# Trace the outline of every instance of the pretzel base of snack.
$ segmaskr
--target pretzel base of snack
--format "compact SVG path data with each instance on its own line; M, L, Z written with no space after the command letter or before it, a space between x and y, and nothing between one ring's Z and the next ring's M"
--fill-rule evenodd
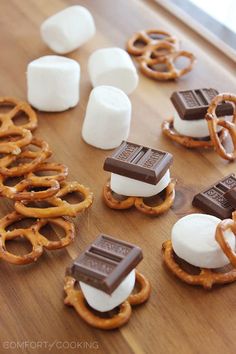
M214 147L214 143L210 140L202 140L189 137L180 134L175 131L173 127L173 123L174 119L172 118L168 120L163 121L162 126L162 130L164 135L175 142L185 147L193 149L198 148L202 148L207 149L212 148ZM222 142L226 139L227 135L227 130L223 128L218 135L219 140Z
M229 161L234 161L236 158L236 95L225 93L223 93L218 95L212 100L210 104L205 118L207 119L210 136L215 148L215 149L219 156ZM221 118L218 118L216 114L216 107L222 102L230 102L234 104L233 118L232 122L226 120ZM233 145L233 152L227 152L221 142L217 133L217 126L221 126L228 131L231 137Z
M150 284L148 280L140 273L136 269L136 281L140 287L139 292L135 294L131 294L126 301L119 305L119 312L110 318L103 318L96 315L88 308L85 298L81 290L76 290L75 287L76 280L71 276L66 276L64 289L67 295L64 301L65 304L69 306L73 306L81 318L87 323L93 327L105 330L111 330L122 326L129 321L132 311L131 306L141 304L145 302L149 298L151 290Z
M174 251L172 246L172 242L169 240L163 243L163 258L166 265L171 272L180 279L184 282L191 285L200 285L204 288L210 290L214 284L222 284L231 283L236 280L236 269L233 269L227 272L223 273L219 273L215 272L211 269L201 268L200 273L196 275L191 274L182 269L176 261L174 257Z
M162 203L156 206L149 206L144 202L144 198L138 197L128 197L123 200L118 200L113 196L113 192L110 187L110 181L108 180L103 189L103 197L104 201L109 208L121 210L128 209L134 206L141 212L148 215L159 215L165 212L170 209L173 204L175 196L175 186L176 182L172 179L171 181L165 190L165 198Z
M70 244L73 240L75 235L74 224L63 218L44 219L35 221L32 226L26 228L22 228L11 230L13 231L6 230L6 228L15 223L26 218L16 212L12 212L0 220L0 258L10 263L19 265L28 264L33 262L37 260L42 254L44 248L51 250L59 249L65 247ZM19 237L25 238L31 243L32 247L32 251L25 255L21 256L13 254L7 251L6 245L6 241L12 240ZM53 225L53 224L63 229L65 233L64 237L57 241L51 241L47 239L44 235L40 233L41 228L49 223Z

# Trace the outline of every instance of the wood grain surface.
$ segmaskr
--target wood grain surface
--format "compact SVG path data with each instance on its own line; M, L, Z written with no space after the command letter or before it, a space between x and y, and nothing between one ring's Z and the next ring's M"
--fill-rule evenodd
M235 353L235 298L236 284L214 288L209 291L183 284L168 272L162 265L161 246L163 241L169 238L172 226L180 217L195 211L190 202L194 194L223 176L235 170L235 165L222 160L213 151L192 151L174 145L163 136L160 129L161 121L173 114L169 97L174 90L204 87L213 87L221 91L236 92L235 65L209 44L151 1L125 0L83 0L79 1L53 0L0 0L0 49L0 94L26 99L26 79L25 75L27 64L34 59L52 52L42 43L39 32L39 26L44 19L69 5L78 3L87 7L95 18L97 30L96 36L82 47L67 56L79 61L81 68L81 98L77 107L62 113L38 113L39 125L35 135L48 141L54 153L51 159L68 165L70 180L76 180L90 187L95 196L93 207L75 220L77 233L75 242L67 248L59 251L46 252L35 264L19 267L0 261L1 284L0 289L1 310L0 321L0 353L97 353L128 354L135 353L228 354ZM158 28L171 31L181 39L183 49L192 51L198 58L197 65L192 72L176 82L155 82L141 75L139 86L131 96L133 110L131 131L129 140L169 151L175 156L171 173L178 180L176 201L173 208L166 214L157 218L150 218L134 210L119 212L108 209L103 203L101 197L102 187L108 175L101 169L108 152L95 149L82 141L80 132L91 87L87 71L87 61L90 54L99 47L118 46L124 48L126 41L135 31L148 28ZM152 282L152 296L146 305L135 309L128 324L119 330L108 332L92 329L78 317L73 309L64 305L63 280L65 269L76 256L101 232L113 235L141 246L145 257L139 268ZM3 198L0 202L1 215L8 213L13 204Z

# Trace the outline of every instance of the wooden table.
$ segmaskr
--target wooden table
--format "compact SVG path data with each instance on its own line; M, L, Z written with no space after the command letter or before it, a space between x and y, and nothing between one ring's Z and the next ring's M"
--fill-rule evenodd
M170 237L171 226L181 217L194 211L191 201L194 194L223 176L235 170L235 165L222 160L212 151L191 151L174 145L162 135L160 126L163 119L170 116L173 109L169 99L173 90L203 87L214 87L221 91L236 92L235 77L235 66L218 51L162 9L152 2L138 1L80 0L80 4L85 6L93 13L97 28L97 35L81 48L68 56L79 61L82 70L81 87L81 99L77 107L63 113L51 114L38 112L39 126L35 134L47 140L54 152L53 160L67 164L70 171L69 180L76 180L92 188L95 196L94 204L90 210L76 219L76 241L66 249L45 253L34 265L16 266L1 262L1 281L0 352L13 353L126 353L180 353L229 354L235 352L235 298L236 284L216 288L211 291L185 285L169 273L162 265L161 244ZM182 47L194 52L199 60L193 72L176 82L155 82L141 75L138 88L131 96L133 115L130 140L169 151L175 156L171 174L178 180L176 201L173 208L166 214L157 218L149 218L134 210L119 212L108 209L102 202L101 191L107 175L102 168L104 159L109 153L86 145L81 138L80 131L91 87L87 71L87 59L96 48L111 46L124 47L126 41L135 31L146 28L162 28L175 33L182 41ZM149 303L134 310L130 322L120 330L105 332L88 327L77 315L73 309L63 305L63 279L65 269L78 254L101 232L110 234L139 245L143 249L144 259L138 268L148 276L152 284L152 293ZM26 99L26 65L35 58L52 53L40 40L39 29L40 23L47 17L69 5L77 3L71 0L2 0L0 4L1 18L0 94ZM12 203L2 198L0 208L3 216L12 209Z

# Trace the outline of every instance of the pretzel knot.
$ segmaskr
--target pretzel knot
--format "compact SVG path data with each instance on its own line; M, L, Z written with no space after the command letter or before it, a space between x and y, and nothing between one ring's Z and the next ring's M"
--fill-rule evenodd
M195 275L191 274L184 270L180 266L175 259L175 254L173 249L171 239L163 243L163 255L164 261L166 265L170 270L173 274L186 283L193 285L200 285L207 289L211 289L214 284L224 284L234 282L236 279L236 253L231 248L224 236L224 232L229 229L236 235L236 211L233 215L233 220L229 219L224 220L219 223L216 230L215 239L219 244L222 250L229 260L234 269L220 273L211 269L201 268L199 274Z
M217 153L223 158L230 161L234 161L236 158L236 95L225 93L223 93L216 96L211 102L208 109L207 113L205 117L208 123L208 126L211 139ZM217 118L216 113L217 106L224 101L233 103L233 117L231 122L226 120L223 118ZM219 125L226 129L229 133L232 139L233 147L233 152L227 152L224 147L217 133L217 126Z
M36 220L30 227L26 228L13 229L12 231L6 230L9 226L21 220L26 218L16 212L12 212L0 220L0 258L10 263L19 265L28 264L33 262L37 260L42 254L44 248L49 250L53 250L58 249L65 247L70 244L73 240L75 236L74 224L63 218L55 218L51 219L49 218L41 220ZM31 243L32 247L32 251L27 254L22 256L13 254L6 250L6 241L12 240L18 238L18 237L25 238ZM40 231L43 227L49 223L63 229L65 233L64 237L57 241L51 241L46 238Z
M226 240L224 235L225 231L230 230L231 230L234 234L236 238L236 212L234 212L233 215L233 220L229 219L226 219L220 222L217 227L215 239L219 244L222 250L226 256L230 261L230 262L235 269L236 267L236 254L234 250L232 250L229 244Z
M141 71L147 76L153 79L160 80L169 80L176 79L186 74L191 71L196 60L195 56L191 53L186 51L179 51L179 43L176 38L171 35L167 32L158 30L148 30L146 31L141 31L135 34L128 40L127 47L128 53L134 56L139 63ZM177 59L182 57L187 58L188 62L184 68L178 69L175 64ZM163 66L165 70L162 70Z
M64 303L69 306L73 306L81 318L86 322L93 327L105 330L109 330L121 327L122 326L129 321L132 311L130 306L141 304L145 302L149 298L151 290L150 284L148 280L140 273L136 269L136 281L141 288L137 294L131 294L126 301L119 305L119 312L110 318L104 318L94 314L88 307L84 296L81 290L76 290L75 287L76 279L71 276L66 276L64 289L66 293L66 298L64 299Z
M67 167L63 165L55 163L50 163L46 162L39 165L35 168L34 172L31 172L25 175L23 179L17 184L13 186L9 186L5 185L6 180L9 178L0 174L0 195L11 199L18 200L40 200L52 197L54 195L59 191L60 187L59 182L63 181L66 177L68 173ZM55 171L59 173L55 175L41 176L34 175L39 172L44 172L47 171ZM39 191L34 191L33 188L39 188ZM45 188L47 190L41 190Z
M171 181L165 190L165 198L161 204L154 206L150 206L145 203L144 198L138 197L129 197L120 200L115 198L113 192L110 187L110 179L104 186L103 191L103 197L104 201L108 207L119 210L128 209L134 206L141 212L148 215L159 215L165 212L170 209L174 202L175 196L175 187L176 181L172 180Z
M30 143L33 147L39 149L36 151L31 151L28 145L26 150L23 149L20 154L16 156L8 154L0 159L0 173L4 176L21 176L34 170L38 165L49 157L50 157L52 153L47 142L39 139L33 138ZM15 166L11 166L13 163L18 164Z
M179 48L179 43L176 37L173 36L169 33L168 32L156 29L149 29L151 30L140 31L136 33L128 40L127 45L127 49L128 53L134 56L138 56L142 55L146 52L147 48L152 48L161 43L164 41L173 44L176 50L180 49ZM158 51L153 50L155 56L156 55L157 56L166 54L166 51L163 52L158 50Z
M163 121L162 126L162 130L164 135L175 142L185 147L193 149L198 148L203 148L208 149L213 147L214 145L211 139L208 140L198 139L193 138L182 135L178 133L174 130L173 122L173 118L169 119L171 120L167 120ZM218 136L221 143L225 140L228 135L227 130L223 128L219 133L217 133Z
M36 114L29 104L11 97L0 97L0 107L3 106L13 106L13 108L10 108L9 111L8 111L4 113L0 113L0 120L1 124L0 131L5 131L10 128L13 127L19 127L24 129L33 130L37 127L37 118ZM18 116L17 115L22 112L27 116L28 122L23 124L17 125L14 123L14 119Z
M82 185L77 182L61 182L61 189L53 197L46 199L46 202L51 205L49 207L41 208L36 205L34 207L28 206L29 201L16 201L15 206L16 211L23 215L30 217L43 218L51 218L61 216L69 216L74 217L85 210L90 207L93 201L93 195L88 188ZM75 192L82 195L83 200L77 203L72 204L62 199L64 197L69 194Z

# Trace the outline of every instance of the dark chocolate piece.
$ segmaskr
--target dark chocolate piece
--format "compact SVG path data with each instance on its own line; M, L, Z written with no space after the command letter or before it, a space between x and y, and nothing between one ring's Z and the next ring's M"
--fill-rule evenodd
M164 175L173 161L173 156L169 153L164 151L158 150L132 143L124 141L115 151L110 157L106 158L104 165L104 170L111 172L137 180L151 184L156 185L159 181Z
M224 195L224 196L228 201L230 204L234 209L235 211L236 209L236 187L234 187L234 188L227 191Z
M134 245L114 238L107 235L102 234L77 258L76 258L71 269L71 274L76 280L84 282L109 294L111 294L119 285L122 281L136 266L143 258L142 251L140 248Z
M211 88L207 89L206 87L202 89L190 90L174 92L171 97L171 100L173 104L181 119L186 120L196 120L203 119L205 116L210 103L215 96L219 93L217 90ZM222 103L217 106L216 113L217 116L224 116L233 114L233 106L229 103Z
M226 192L232 190L236 185L236 178L234 174L231 174L226 177L220 180L213 185L209 187L205 190L194 197L192 204L196 207L202 210L207 213L218 217L222 219L231 218L234 208L225 197Z

